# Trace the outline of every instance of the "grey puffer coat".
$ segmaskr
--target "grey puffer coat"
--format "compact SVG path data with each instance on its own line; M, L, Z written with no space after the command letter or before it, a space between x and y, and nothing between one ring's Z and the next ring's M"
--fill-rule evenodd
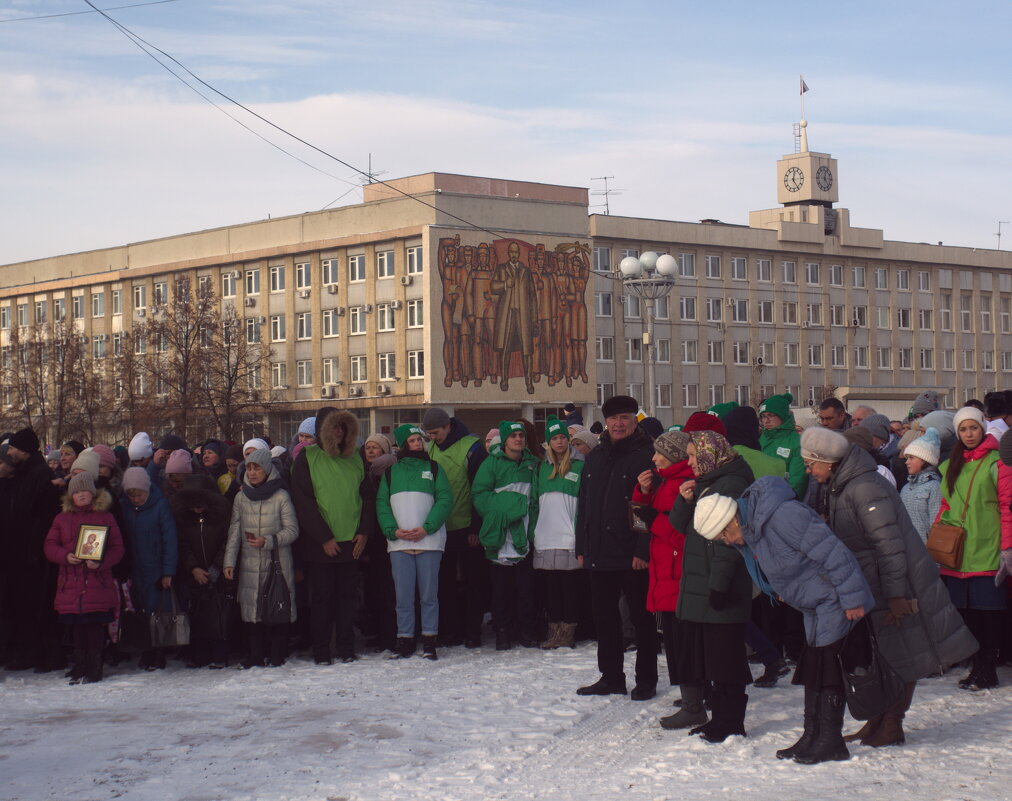
M976 652L978 644L963 623L940 579L937 566L929 556L895 489L878 472L874 458L853 444L849 452L836 466L828 484L828 523L836 535L855 555L875 598L870 618L882 652L889 664L908 682L937 673ZM903 619L898 624L886 625L889 598L917 599L920 611Z
M236 567L238 559L238 595L241 617L244 622L260 622L258 603L259 594L267 577L272 557L272 549L276 546L279 552L279 560L291 594L291 621L296 619L295 585L291 544L296 540L299 531L295 509L288 492L279 487L265 500L252 500L241 490L235 497L224 558L224 567ZM266 544L261 548L255 548L247 541L247 532L266 539ZM277 469L273 468L267 482L278 478ZM244 487L248 485L248 478L244 478Z

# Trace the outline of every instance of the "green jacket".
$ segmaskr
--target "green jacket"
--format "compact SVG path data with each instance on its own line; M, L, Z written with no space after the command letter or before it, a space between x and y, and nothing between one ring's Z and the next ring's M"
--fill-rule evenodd
M446 472L428 458L402 455L380 479L377 496L377 515L382 532L390 542L389 550L441 550L445 549L446 533L445 522L453 507L453 497ZM415 542L397 539L396 529L410 529L421 525L429 535L421 541Z
M550 478L554 468L550 462L542 461L536 473L528 529L530 538L538 551L553 549L575 550L576 512L584 462L580 460L572 460L567 474ZM538 533L539 522L542 529Z
M492 452L479 468L472 485L472 501L482 520L479 538L489 560L506 564L520 562L529 550L528 524L531 506L537 503L532 496L532 487L538 460L526 449L518 462L508 459L500 448Z
M788 417L777 429L763 430L760 434L760 441L762 452L767 455L780 458L785 462L787 471L786 479L799 498L804 499L809 479L801 456L800 443L800 436L795 429L796 424L792 413Z

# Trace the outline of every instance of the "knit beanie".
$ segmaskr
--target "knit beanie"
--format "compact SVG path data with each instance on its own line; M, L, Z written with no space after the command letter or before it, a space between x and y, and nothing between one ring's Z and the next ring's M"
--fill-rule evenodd
M270 448L266 441L260 438L254 438L245 442L242 448L244 455L249 449L260 450L269 450Z
M499 427L494 427L496 428L492 428L488 431L482 441L488 441L492 437L499 438Z
M1012 467L1012 435L1012 428L1010 428L1002 437L999 443L999 456L1002 462L1007 466ZM0 447L1 452L4 447Z
M187 448L185 441L181 436L173 434L167 434L162 439L158 446L157 450L165 450L169 451L184 450Z
M938 392L933 390L927 390L917 395L911 408L911 415L916 416L922 416L939 409L941 404Z
M639 403L634 398L624 395L616 395L606 400L602 406L602 415L605 419L618 414L626 413L637 414L639 410Z
M107 445L100 444L92 447L92 453L98 457L100 467L104 467L111 470L116 466L117 462L116 456L112 448Z
M71 496L79 492L90 492L94 497L97 493L94 480L90 474L86 472L81 472L71 477L68 486L68 491Z
M225 452L225 459L227 460L231 459L237 462L242 462L244 457L242 447L236 444L229 446Z
M503 421L499 423L498 431L500 438L500 442L504 445L511 434L518 432L526 434L526 431L521 423L512 421Z
M873 437L872 430L862 425L850 428L843 432L843 437L849 442L870 453L874 453L877 449L873 441Z
M97 480L99 475L99 469L100 463L99 456L89 449L81 453L74 461L71 466L71 475L76 471L84 471L88 473L93 480Z
M686 432L665 432L653 442L654 449L673 464L684 461L688 458L687 445L691 442L691 438Z
M570 441L578 441L583 443L591 449L597 448L599 441L598 436L594 434L587 429L584 429L573 434Z
M270 449L270 452L273 458L279 458L287 453L287 449L281 445L277 445Z
M428 431L450 425L451 419L447 412L443 409L438 407L431 407L425 411L420 426L423 430Z
M761 450L759 438L759 424L757 412L750 406L740 406L726 413L722 421L726 429L725 438L734 446L739 445L756 450Z
M364 444L371 442L377 444L381 449L384 454L389 454L392 450L391 440L384 433L373 433L366 439Z
M699 431L712 431L723 436L726 434L726 427L719 417L707 412L695 412L689 417L684 426L683 430L687 433Z
M903 455L906 447L916 439L920 437L924 434L923 430L911 428L900 437L897 447L897 453Z
M21 451L28 453L33 453L39 451L40 445L39 439L33 429L27 427L21 429L13 434L9 441L9 445Z
M54 449L46 455L46 460L48 464L58 463L61 457L61 453L59 449Z
M886 442L890 439L891 431L889 418L881 414L872 414L861 421L860 427L868 428L873 436Z
M766 413L770 413L775 415L785 422L793 418L790 406L794 399L790 392L779 395L774 395L764 401L760 406L758 410L759 414Z
M187 474L192 473L192 459L189 451L182 449L178 449L171 452L166 462L165 469L165 474Z
M404 449L408 438L416 434L424 436L422 429L418 426L414 424L404 424L395 428L394 435L398 449ZM385 452L390 452L389 449Z
M150 492L151 486L150 478L146 470L140 467L130 467L125 471L121 484L124 491L137 489L146 492Z
M653 439L661 435L664 431L664 426L656 417L646 417L639 421L639 428Z
M566 437L567 441L571 437L567 426L554 415L549 415L546 420L545 435L545 441L550 442L553 437L560 434Z
M684 431L684 425L675 423L671 425L666 429L668 432L679 431Z
M246 464L255 464L259 466L268 474L272 471L273 463L271 453L269 449L265 448L260 448L247 455L245 459Z
M834 463L843 459L850 449L850 442L838 432L819 426L807 429L803 432L800 439L801 451L803 459L829 463Z
M714 540L727 526L735 516L738 510L737 502L729 497L717 494L703 496L697 503L693 518L693 525L699 535L708 540Z
M962 422L968 419L973 420L979 424L981 428L986 430L986 424L984 416L982 412L974 407L963 407L955 412L953 419L953 429L958 432L959 427Z
M938 432L933 428L928 428L922 436L916 439L908 445L903 453L904 457L917 457L930 464L937 466L939 462L940 452L940 438Z
M84 449L85 451L85 446L81 442L74 440L68 440L63 444L62 448L69 448L74 451L75 455L79 455Z
M316 417L314 416L305 419L300 423L297 434L306 434L315 437L316 435Z
M716 404L710 407L706 412L723 420L728 413L734 409L739 408L739 403L736 401L725 402L727 403Z
M151 458L153 454L153 449L150 437L147 432L138 432L131 440L128 447L128 453L130 460L141 460Z
M211 439L204 443L202 447L202 454L210 451L215 453L220 458L218 459L224 458L225 448L223 444L219 440Z

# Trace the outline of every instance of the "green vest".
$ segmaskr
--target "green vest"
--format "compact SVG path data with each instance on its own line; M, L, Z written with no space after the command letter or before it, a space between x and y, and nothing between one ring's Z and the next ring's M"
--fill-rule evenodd
M996 481L992 472L999 457L997 450L991 450L980 460L964 463L951 494L948 489L948 483L945 477L948 465L947 461L938 466L943 477L941 483L942 493L950 508L941 515L941 522L959 526L971 479L973 486L965 520L962 524L966 532L963 559L958 572L969 573L993 571L998 568L1001 523ZM973 478L975 470L978 474Z
M745 459L751 469L756 480L762 477L769 475L785 478L787 472L785 464L782 459L769 455L742 445L734 445L734 450Z
M359 526L362 508L360 487L365 475L365 467L362 459L357 452L348 457L330 457L320 446L315 445L304 448L318 508L337 542L348 542L356 535Z
M448 531L452 531L469 528L472 518L472 508L471 489L467 472L467 455L471 448L479 439L473 435L465 435L444 451L434 442L430 443L429 457L443 468L449 481L454 500L453 509L445 524Z

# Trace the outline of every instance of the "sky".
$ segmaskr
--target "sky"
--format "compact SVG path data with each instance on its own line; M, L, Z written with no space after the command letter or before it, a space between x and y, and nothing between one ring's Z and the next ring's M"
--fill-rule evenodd
M596 176L612 176L611 214L682 220L709 218L747 224L748 211L776 206L776 159L794 150L793 125L800 118L799 75L804 73L810 149L837 157L840 200L856 226L882 228L889 239L994 248L999 220L1012 220L1012 47L1012 4L920 2L779 5L729 0L719 3L496 0L176 0L110 11L108 15L171 56L215 88L338 159L342 164L275 131L219 98L220 106L275 145L257 138L177 80L97 12L29 20L25 18L90 10L85 0L0 0L0 265L360 202L362 173L372 169L384 179L435 171L604 188ZM1005 225L1002 249L1012 248L1012 225ZM106 0L102 8L144 0Z

